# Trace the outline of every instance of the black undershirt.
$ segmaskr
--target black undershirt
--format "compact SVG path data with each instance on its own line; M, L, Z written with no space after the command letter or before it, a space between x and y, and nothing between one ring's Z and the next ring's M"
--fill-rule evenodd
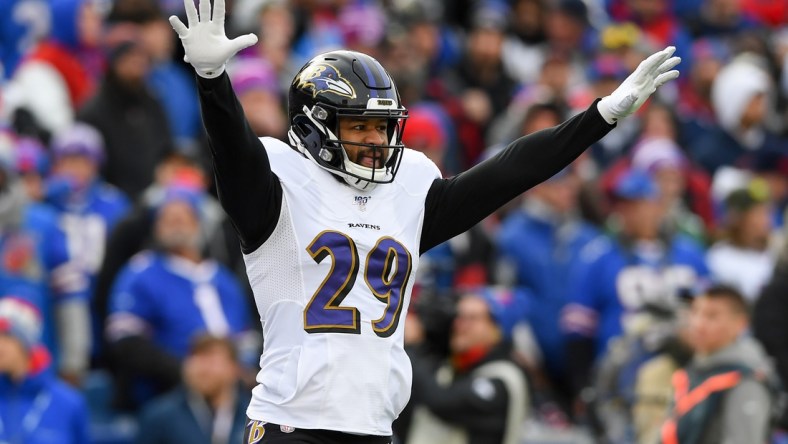
M467 230L510 200L550 177L568 165L592 144L603 137L613 128L600 115L594 102L588 109L559 125L518 139L507 146L503 151L474 167L454 177L434 180L427 194L420 249L420 254ZM270 237L278 221L282 197L281 183L272 171L264 147L249 126L226 73L214 79L197 78L204 125L207 130L213 159L219 199L239 235L243 252L249 253L255 250Z

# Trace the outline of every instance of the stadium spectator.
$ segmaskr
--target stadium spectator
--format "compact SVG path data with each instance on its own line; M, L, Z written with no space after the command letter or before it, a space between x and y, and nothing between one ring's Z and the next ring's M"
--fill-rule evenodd
M12 80L4 92L4 103L3 112L11 116L18 108L27 111L33 120L32 125L38 128L47 136L67 129L73 122L76 114L94 92L97 81L104 69L102 53L98 50L102 34L102 19L96 5L86 0L53 0L50 4L50 10L42 13L49 13L53 19L50 36L34 47L14 73Z
M663 231L665 215L659 203L659 192L656 184L648 174L637 170L631 170L619 178L613 191L615 200L611 223L614 233L611 237L598 237L579 252L581 264L570 278L569 302L562 313L561 325L567 335L568 365L573 390L579 395L590 382L590 372L594 362L607 348L609 340L621 334L623 326L631 314L647 305L672 300L683 292L692 291L708 273L702 248L689 238Z
M104 158L104 145L101 136L95 128L83 123L77 123L72 127L57 135L52 144L52 154L53 158L52 173L47 182L46 202L52 205L59 213L58 220L59 225L65 232L71 260L76 262L91 281L91 290L104 256L106 242L111 231L120 218L130 209L130 202L120 191L103 181L99 176L99 170Z
M714 80L725 64L729 50L724 44L714 39L702 39L694 41L691 48L692 63L687 74L679 85L679 94L676 111L681 123L681 129L682 143L691 147L699 136L711 130L717 123L712 101L712 87Z
M635 432L635 439L638 444L653 444L659 436L662 424L667 420L672 400L671 380L675 371L689 363L692 356L689 339L689 327L688 320L690 307L687 300L682 300L675 309L673 315L672 330L655 331L659 340L655 355L641 364L638 368L635 376L634 399L631 416Z
M417 346L420 342L423 328L416 317L408 317L406 342L410 345L409 355L413 364L413 384L411 400L413 411L407 435L402 437L408 444L435 443L451 444L466 443L472 444L489 443L515 444L520 442L523 422L528 413L529 393L523 372L511 359L511 335L513 327L524 317L525 303L521 292L488 287L466 293L458 302L450 344L451 358L437 369L431 368L429 358L420 354Z
M141 45L149 56L151 66L146 81L152 92L165 110L168 124L177 149L192 155L197 155L202 131L199 110L194 82L188 72L176 62L174 55L175 41L171 34L169 25L159 10L156 0L149 0L150 7L139 19L139 33Z
M675 373L672 379L674 402L670 417L661 430L662 442L683 443L687 442L732 444L737 443L765 443L769 435L772 401L771 393L775 386L775 376L765 353L759 343L746 333L749 323L747 303L739 292L729 287L711 287L694 299L689 319L689 336L694 355L690 364Z
M473 26L467 38L465 55L455 71L459 76L454 80L458 83L451 86L464 93L462 100L466 114L474 122L484 128L492 118L504 110L509 102L515 89L515 82L508 74L504 68L502 57L504 34L507 22L506 10L494 2L488 2L485 6L481 6L474 14Z
M200 194L181 188L170 188L156 211L154 231L158 249L137 254L118 275L112 290L106 333L111 349L111 358L115 365L119 394L119 405L126 408L136 407L153 395L170 389L180 381L182 360L188 352L189 343L196 335L207 332L219 336L229 336L237 340L246 362L257 352L253 334L250 330L249 307L237 280L225 266L203 257L201 244L204 240L200 230Z
M261 58L273 68L279 83L279 91L285 91L289 86L289 81L295 74L299 67L292 51L292 45L298 30L297 12L291 2L279 0L262 2L252 0L238 3L234 6L233 20L241 33L249 29L256 28L259 40L257 45L242 52L244 56L248 55L254 58ZM245 6L254 11L244 16L243 10ZM246 21L250 22L248 26L244 26Z
M58 226L55 211L46 205L29 200L23 183L12 170L16 145L14 136L0 134L0 288L5 292L13 291L33 305L41 312L44 320L43 341L54 355L57 370L72 383L78 384L87 368L90 345L90 313L88 299L88 283L86 277L69 256L65 234Z
M520 264L515 273L489 259L496 254L489 241L502 228L530 238L520 253L542 264L557 260L545 246L548 240L559 242L579 218L600 226L620 218L620 201L608 206L602 195L613 194L620 177L632 168L650 173L660 189L661 238L717 241L707 258L734 265L713 274L739 280L754 289L741 288L755 306L752 328L782 369L784 276L788 273L778 263L770 280L771 249L781 239L771 232L769 247L761 248L768 226L783 227L788 195L788 2L763 0L236 0L226 3L230 38L247 32L256 32L260 43L241 51L235 62L227 67L257 135L283 136L287 124L281 120L283 94L303 62L320 49L353 48L374 54L392 76L410 116L403 135L407 147L424 150L448 177L468 168L522 134L558 123L607 92L621 72L632 72L656 42L679 42L677 53L686 55L679 67L682 77L574 163L569 174L532 192L524 205L519 198L467 232L423 255L411 308L423 314L429 343L445 354L451 329L448 320L453 297L464 284L546 279L559 269ZM53 369L73 383L80 383L91 408L91 440L107 443L106 435L128 437L134 428L103 409L108 387L101 383L103 370L111 361L99 358L87 374L87 282L69 257L66 235L50 202L83 216L59 171L51 178L50 140L83 115L106 139L106 161L102 170L108 181L130 193L136 208L116 224L108 241L73 249L96 263L102 250L106 252L94 297L96 319L104 325L112 284L133 255L156 246L155 220L161 203L171 185L215 193L193 78L164 18L171 13L185 15L183 0L0 0L0 290L13 290L41 310L44 341L53 355ZM687 358L681 350L649 349L636 360L636 401L643 397L653 401L636 403L630 417L636 430L632 441L648 442L662 417L670 391L669 374ZM201 255L231 268L244 286L248 283L236 232L213 197L200 200ZM569 224L548 225L557 231L544 238L510 228L528 215L533 200L554 185L573 190L582 182ZM726 196L754 181L767 183L768 198L749 209L726 214ZM583 442L555 430L557 422L543 407L530 417L527 440ZM561 382L562 373L551 365L556 349L542 344L549 365L543 375L528 368L534 405L545 407L540 389L547 378ZM544 328L555 330L541 309L555 311L541 302L528 317L541 342ZM652 251L613 239L610 249L636 253L623 262ZM604 273L575 293L601 292ZM658 268L672 269L672 260L681 254L655 255ZM551 279L551 286L576 286L576 276ZM733 237L748 237L758 248L734 245ZM612 283L604 302L621 305ZM593 248L576 258L583 270ZM628 325L612 337L632 339ZM128 357L146 363L146 355L135 352ZM501 72L503 81L480 81ZM736 229L730 219L748 219Z
M177 152L173 152L158 164L154 173L155 180L144 192L134 208L122 219L118 222L107 241L106 254L97 278L94 296L94 304L95 316L99 319L106 319L112 285L118 273L134 255L146 249L155 247L154 225L156 210L164 198L167 190L171 187L181 187L203 192L207 186L205 174L196 161ZM231 268L240 279L246 280L246 272L237 238L216 199L206 193L200 201L200 227L206 240L204 253L207 257L215 260Z
M582 71L587 56L594 52L588 51L593 45L595 29L591 26L588 7L582 0L561 0L557 2L551 2L545 21L545 29L547 40L546 54L555 52L568 55L572 62L574 70Z
M672 139L664 138L643 138L633 149L631 157L631 167L645 172L653 176L659 188L660 202L665 213L665 229L692 237L700 244L706 244L706 223L699 215L706 216L710 224L713 214L713 207L710 194L710 180L706 174L692 165L679 147Z
M696 138L689 151L694 160L710 174L714 174L721 166L731 166L739 168L753 168L757 151L771 149L778 141L775 136L766 129L765 124L769 109L769 98L773 93L772 82L768 75L758 64L751 54L745 54L734 59L718 73L712 85L711 98L718 125Z
M741 35L745 31L753 29L757 24L751 15L747 14L743 8L747 2L743 1L721 0L703 0L695 14L686 19L688 29L693 37L720 37L731 40Z
M157 166L154 174L155 180L145 191L135 207L124 218L119 221L107 241L106 254L96 281L94 302L95 316L102 324L107 315L111 288L117 274L133 256L143 250L155 247L154 225L156 209L165 197L166 190L172 187L183 187L203 192L207 186L205 174L195 160L174 151ZM246 282L245 268L237 238L216 199L207 194L200 200L201 220L201 230L205 239L204 252L206 256L228 266L242 282Z
M183 385L169 393L152 401L144 409L141 415L140 430L136 442L140 444L232 444L241 442L246 422L245 411L249 401L249 393L240 386L240 371L237 354L233 343L227 339L207 335L196 337L183 363Z
M673 45L677 47L677 52L681 58L688 61L688 53L691 41L682 21L671 10L672 3L647 0L613 0L608 3L612 18L620 22L629 22L634 24L640 29L641 37L645 42L653 47L660 47L668 45Z
M6 295L0 298L0 438L1 442L32 444L85 444L90 442L88 430L88 410L81 394L57 379L50 366L50 358L46 349L40 342L43 327L41 317L37 309L21 299Z
M685 329L686 308L682 298L664 298L646 303L629 315L623 326L622 334L611 340L594 373L592 406L597 428L596 432L603 442L624 444L635 443L653 443L661 425L667 418L666 414L671 399L670 383L673 372L688 361L690 353L682 335Z
M105 142L106 156L101 173L106 181L117 187L133 200L137 199L142 191L152 182L155 166L174 149L166 114L161 104L148 90L145 82L150 70L149 57L137 41L129 40L118 44L111 51L108 72L96 95L84 106L79 115L80 119L98 129Z
M749 187L736 190L729 194L725 202L724 237L709 248L707 260L713 278L719 282L729 284L743 294L748 304L753 305L770 279L776 262L775 254L770 247L770 237L772 233L772 215L766 185L755 180Z

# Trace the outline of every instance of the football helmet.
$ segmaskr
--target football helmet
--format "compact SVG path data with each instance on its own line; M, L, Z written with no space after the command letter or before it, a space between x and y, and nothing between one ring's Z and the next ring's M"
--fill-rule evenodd
M288 137L291 145L322 168L341 178L350 185L361 190L370 190L377 184L392 183L399 168L404 147L401 141L408 110L402 106L398 92L391 77L377 60L363 53L342 50L320 54L305 64L295 77L289 89L289 114L290 126ZM341 117L360 117L387 118L387 139L383 145L346 141L339 138L339 122ZM357 146L372 149L372 155L383 159L382 167L366 167L350 160L345 150L346 146Z

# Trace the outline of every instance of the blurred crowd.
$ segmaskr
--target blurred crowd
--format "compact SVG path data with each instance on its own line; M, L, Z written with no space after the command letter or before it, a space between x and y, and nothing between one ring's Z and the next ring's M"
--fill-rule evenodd
M728 443L785 442L788 419L782 396L788 376L788 228L784 221L788 199L788 2L754 0L227 0L229 36L255 32L260 42L236 56L227 71L254 132L283 139L288 129L286 91L299 67L317 53L342 47L371 54L389 70L409 111L403 143L426 154L449 177L486 160L515 139L561 123L613 91L648 54L675 44L682 77L662 87L650 102L559 174L516 199L479 225L424 254L406 324L406 345L413 364L414 388L411 403L395 425L396 443L602 442L607 443ZM202 126L195 77L166 18L184 14L182 0L2 0L0 10L0 443L237 443L242 439L246 407L264 341L237 239L216 198L207 139Z

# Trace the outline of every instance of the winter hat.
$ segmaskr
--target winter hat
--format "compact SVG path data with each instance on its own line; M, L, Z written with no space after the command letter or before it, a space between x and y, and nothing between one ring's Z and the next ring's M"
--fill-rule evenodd
M683 170L687 165L687 160L680 148L673 140L666 138L651 138L643 140L636 145L633 151L631 163L632 167L649 173L653 173L663 168L672 168Z
M475 10L472 16L472 24L475 29L487 29L501 31L505 31L508 25L510 10L509 6L504 2L494 0L485 2Z
M721 126L730 132L739 128L742 115L750 102L758 94L769 94L771 87L771 81L767 73L753 61L751 57L740 56L724 67L718 74L712 86L712 105Z
M202 219L202 207L203 193L196 189L190 187L174 185L175 186L169 186L164 192L163 198L156 209L157 216L162 209L167 205L174 202L182 202L187 204L192 210L195 215L198 219Z
M613 50L635 46L641 38L641 31L633 22L624 22L622 23L615 23L608 26L603 29L600 36L601 45L606 49Z
M513 330L516 325L526 317L528 310L528 300L525 290L500 287L487 286L465 294L470 295L480 296L486 303L494 321L500 328L504 338L510 338Z
M580 23L587 24L589 23L589 12L586 3L582 0L559 0L556 6L556 10Z
M53 158L57 160L67 156L84 156L98 164L102 164L104 157L104 144L102 135L93 127L87 124L81 123L77 123L70 128L58 134L55 138L52 145Z
M448 137L439 115L431 109L427 107L416 107L409 112L407 123L402 137L403 142L406 146L420 151L426 148L434 150L437 149L443 151L447 148Z
M230 66L228 70L234 90L238 96L254 90L261 90L280 95L279 86L276 73L272 66L266 61L256 58L246 58L237 61Z
M371 2L356 2L345 7L339 12L338 20L342 35L346 44L353 44L371 47L377 46L383 39L385 35L386 23L386 16L379 6Z
M655 200L659 195L659 190L654 180L647 172L635 169L631 169L620 176L616 181L612 193L615 198L627 200Z
M738 214L743 213L758 205L769 202L769 193L768 186L763 180L752 180L747 187L738 189L731 192L725 199L725 208L728 213L734 213Z
M40 314L37 308L25 300L12 296L0 297L0 333L8 334L19 340L28 352L40 343L42 332L42 323Z

